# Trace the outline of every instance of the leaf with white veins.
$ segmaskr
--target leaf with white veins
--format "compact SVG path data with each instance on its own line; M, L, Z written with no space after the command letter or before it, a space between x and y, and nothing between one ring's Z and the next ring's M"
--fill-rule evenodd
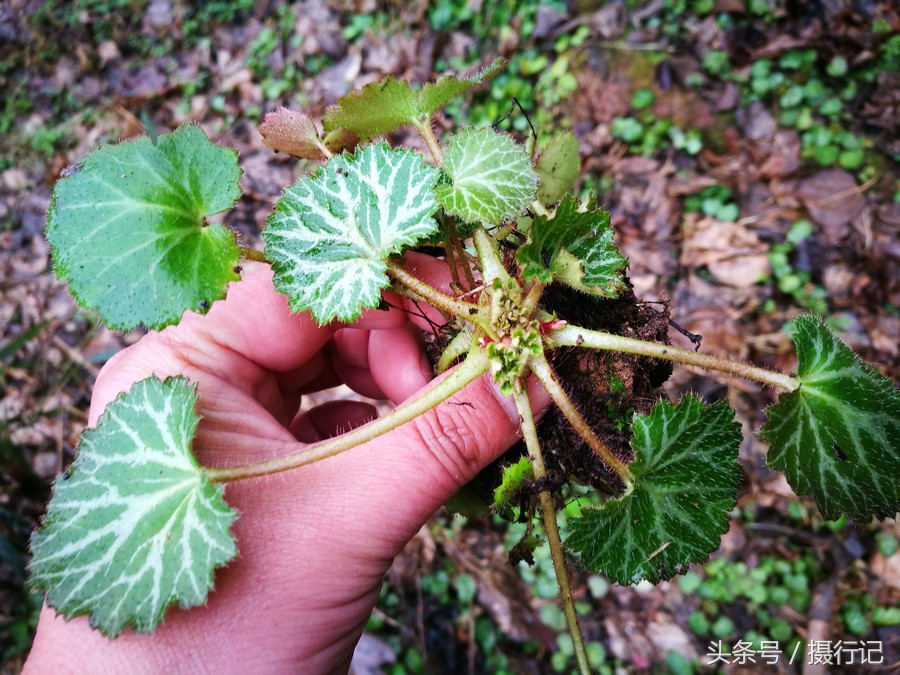
M35 589L48 591L47 603L67 618L90 613L91 625L112 638L130 627L137 632L150 632L160 623L167 608L174 602L185 608L204 604L213 585L213 569L233 559L237 551L230 527L237 514L223 499L223 486L211 484L191 454L191 445L198 419L195 412L196 388L181 377L161 381L153 377L136 383L127 394L120 394L103 412L95 428L84 431L73 466L57 479L44 522L32 539L31 583Z
M284 192L263 233L267 256L273 263L276 289L288 296L291 309L296 312L309 309L321 325L335 318L346 322L358 317L363 309L379 305L381 290L389 284L385 266L388 258L437 231L437 223L432 216L438 206L433 191L439 174L436 168L425 164L420 154L410 150L394 149L383 142L362 148L355 156L343 154L332 159L313 176L303 178Z
M740 426L733 421L733 411L723 402L707 407L696 397L688 395L676 406L664 401L657 403L650 415L637 415L632 425L635 459L629 466L634 478L634 489L623 497L608 501L599 508L585 509L579 517L572 520L567 545L580 554L583 565L590 570L601 571L614 581L624 585L636 583L644 579L658 583L686 570L690 563L705 561L719 546L721 537L728 528L729 513L736 503L741 470L736 458L742 438Z
M826 518L835 518L844 513L863 523L875 518L893 517L900 509L900 393L890 380L862 361L827 328L820 318L803 315L796 320L793 339L797 350L799 389L781 394L777 403L767 409L768 422L760 429L760 436L770 444L768 463L774 468L784 472L792 488L798 495L811 495Z
M520 215L535 197L538 177L524 148L516 143L509 135L489 128L461 130L450 138L448 150L445 154L443 168L451 180L451 184L437 186L438 198L447 212L458 217L467 223L480 223L486 226L492 226Z

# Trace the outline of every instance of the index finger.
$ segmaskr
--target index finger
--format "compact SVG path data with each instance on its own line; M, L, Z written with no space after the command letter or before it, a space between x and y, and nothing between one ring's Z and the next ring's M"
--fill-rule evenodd
M272 283L273 270L267 265L247 263L240 281L230 285L226 299L215 303L205 316L187 311L179 324L145 336L134 345L115 355L102 369L93 392L90 419L92 424L114 396L129 389L133 383L153 375L162 378L184 374L193 380L213 378L255 396L260 383L270 374L295 371L313 358L335 331L331 326L320 327L307 312L300 314L291 313L286 297L276 291Z

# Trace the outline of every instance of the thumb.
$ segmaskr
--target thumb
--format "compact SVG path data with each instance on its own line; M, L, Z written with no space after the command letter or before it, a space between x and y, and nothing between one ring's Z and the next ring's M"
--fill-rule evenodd
M483 375L448 399L399 428L366 444L360 451L366 458L366 476L361 478L370 504L376 512L391 514L391 524L395 526L398 545L402 546L441 505L485 467L521 438L520 419L512 398L501 394L489 375ZM528 383L528 392L533 412L540 415L551 403L549 396L535 379L531 378Z

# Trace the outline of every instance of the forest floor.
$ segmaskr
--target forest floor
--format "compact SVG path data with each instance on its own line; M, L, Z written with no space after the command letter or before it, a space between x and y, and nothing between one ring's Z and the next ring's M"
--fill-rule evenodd
M579 142L583 176L578 188L608 209L639 300L669 302L675 323L702 338L702 350L790 372L795 368L790 322L807 311L825 316L846 343L893 381L900 382L900 136L900 17L893 3L870 0L642 2L463 0L420 2L241 0L198 4L173 0L81 0L69 4L10 0L0 3L0 590L0 673L18 672L30 641L39 601L24 589L28 536L41 517L53 478L69 463L84 425L93 382L104 361L142 335L110 332L92 313L81 310L52 272L44 229L51 190L61 171L101 144L197 122L216 142L240 150L243 195L228 221L251 247L280 191L312 168L307 163L271 153L257 130L263 114L281 105L300 108L315 119L348 90L390 75L420 83L446 72L469 72L501 55L511 61L506 73L445 111L437 127L496 124L523 138L570 128ZM782 652L778 660L726 667L727 672L799 672L804 654L787 663L792 649L819 641L878 644L884 662L857 670L871 673L900 664L900 525L826 522L765 465L765 445L748 432L740 454L746 477L730 530L712 561L657 587L612 587L599 575L576 574L575 589L595 670L602 672L709 672L710 642L768 641ZM548 556L518 571L507 563L506 551L515 534L493 522L441 516L419 533L393 567L354 662L354 673L568 672L572 669ZM676 369L666 388L673 397L692 390L708 401L728 399L746 432L759 429L773 394L753 384ZM672 341L690 344L675 330Z

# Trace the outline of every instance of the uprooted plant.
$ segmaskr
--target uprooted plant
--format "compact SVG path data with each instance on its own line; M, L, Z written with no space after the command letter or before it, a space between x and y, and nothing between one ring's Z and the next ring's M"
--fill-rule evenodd
M835 337L819 317L801 316L794 327L799 372L794 377L668 344L668 316L634 299L606 212L570 193L581 171L575 138L564 133L530 150L495 128L462 129L442 143L434 134L431 116L449 100L491 77L504 66L500 61L472 79L446 76L421 88L390 78L350 93L325 113L322 136L311 118L286 109L269 114L261 130L270 147L323 165L285 190L263 232L266 253L239 247L234 232L206 218L230 208L239 196L237 153L212 143L197 126L184 126L170 134L101 147L66 172L55 188L47 228L56 270L82 306L96 309L110 327L127 330L142 324L155 330L178 322L186 309L204 313L239 276L242 257L270 262L275 284L295 312L309 311L319 323L354 321L364 309L379 307L386 288L443 313L436 370L449 373L434 387L385 416L335 438L306 446L300 453L242 466L202 467L190 453L197 422L195 387L183 377L143 380L110 404L94 429L84 432L74 464L58 481L42 527L33 537L32 581L65 616L90 614L92 625L107 635L155 629L172 603L187 607L205 603L215 569L237 555L230 527L237 514L225 503L223 484L298 468L352 448L414 419L488 371L520 413L525 453L507 462L492 497L494 511L527 519L540 510L580 668L588 670L555 513L571 482L597 492L596 504L570 520L566 546L585 566L623 584L668 579L717 550L737 498L741 433L726 402L708 405L691 394L672 404L659 389L675 362L757 381L781 391L759 435L770 444L768 464L785 473L796 494L812 496L826 517L847 514L861 522L893 516L900 508L900 396L894 386ZM439 291L403 268L402 254L417 247L444 258L453 277L450 292ZM533 374L556 403L554 412L536 425L524 383ZM419 130L432 157L374 139L407 125ZM527 558L533 537L516 554Z

